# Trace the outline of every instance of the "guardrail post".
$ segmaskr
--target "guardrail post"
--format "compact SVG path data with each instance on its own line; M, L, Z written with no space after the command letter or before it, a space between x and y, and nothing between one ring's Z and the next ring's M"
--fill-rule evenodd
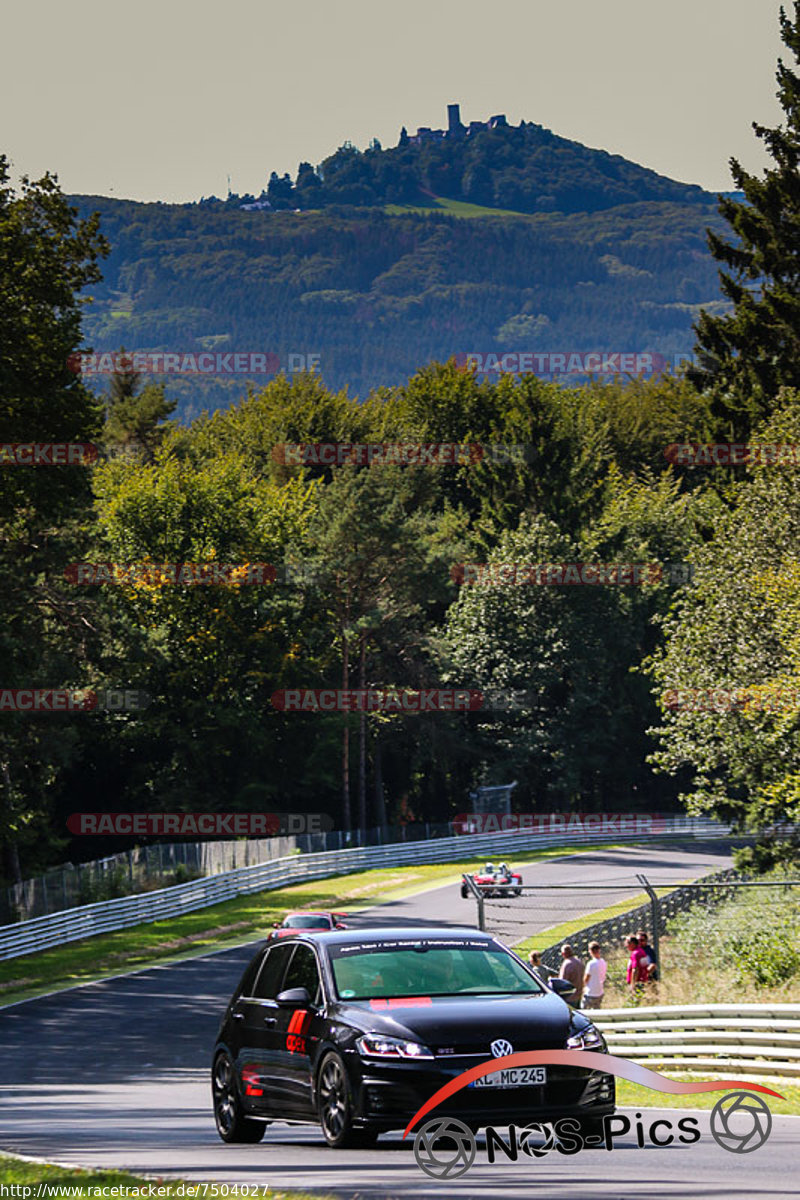
M663 968L661 960L659 940L659 926L660 922L659 901L656 893L647 879L644 875L640 874L636 876L644 888L650 900L653 946L656 956L659 981L663 978Z

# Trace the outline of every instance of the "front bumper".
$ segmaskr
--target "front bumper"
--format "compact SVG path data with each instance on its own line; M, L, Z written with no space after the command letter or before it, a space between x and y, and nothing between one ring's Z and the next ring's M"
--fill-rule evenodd
M434 1110L475 1125L504 1124L554 1120L564 1117L594 1118L613 1113L615 1105L615 1079L604 1072L552 1065L547 1067L546 1085L512 1088L488 1088L463 1087ZM473 1058L459 1063L449 1060L446 1067L437 1063L383 1063L360 1059L354 1090L358 1123L387 1130L405 1127L419 1109L440 1088L477 1062Z

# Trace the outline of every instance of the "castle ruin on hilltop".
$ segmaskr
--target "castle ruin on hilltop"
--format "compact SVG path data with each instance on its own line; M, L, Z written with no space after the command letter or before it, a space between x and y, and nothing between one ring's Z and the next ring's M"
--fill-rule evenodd
M439 141L447 139L459 139L469 137L479 132L502 127L507 127L507 121L505 115L501 114L490 117L487 122L473 121L465 126L460 120L460 104L450 104L447 106L448 124L447 129L433 129L426 127L418 127L416 134L408 137L408 143L416 145L429 141Z

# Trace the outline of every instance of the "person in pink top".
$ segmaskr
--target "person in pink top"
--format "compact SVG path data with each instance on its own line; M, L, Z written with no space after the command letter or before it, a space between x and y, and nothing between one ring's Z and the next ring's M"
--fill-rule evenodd
M626 975L626 982L634 995L640 996L644 985L648 979L648 969L649 959L644 950L640 947L638 939L635 935L629 935L626 939L626 946L630 954Z

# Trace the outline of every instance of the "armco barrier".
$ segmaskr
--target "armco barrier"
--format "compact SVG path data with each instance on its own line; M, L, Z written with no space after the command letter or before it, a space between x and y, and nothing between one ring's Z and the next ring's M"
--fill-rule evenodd
M800 1005L794 1004L721 1004L649 1007L600 1010L592 1013L592 1018L605 1035L610 1053L676 1071L705 1073L734 1072L761 1075L800 1076Z
M379 867L469 860L506 854L518 855L526 850L580 844L590 845L602 842L641 841L671 837L712 838L728 835L730 827L705 818L678 817L665 819L657 834L645 835L634 827L628 832L599 830L595 833L535 834L522 830L434 839L422 842L398 843L291 856L154 891L86 905L0 928L0 961L95 935L176 916L233 898L240 894L268 890L293 883Z

